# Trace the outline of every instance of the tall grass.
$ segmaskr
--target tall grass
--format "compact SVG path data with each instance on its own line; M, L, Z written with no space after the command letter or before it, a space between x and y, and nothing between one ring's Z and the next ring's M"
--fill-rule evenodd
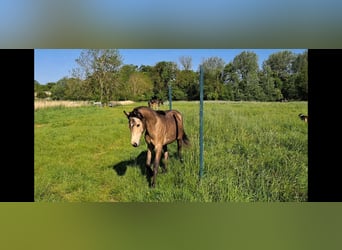
M170 145L169 171L165 174L158 174L156 188L152 189L148 187L144 166L146 150L145 143L136 149L130 145L130 136L126 118L122 110L130 111L136 106L145 105L145 102L110 108L88 107L69 108L61 107L35 110L35 143L34 148L35 170L35 201L92 201L153 202L157 201L170 202L179 201L183 202L274 201L307 201L308 142L307 131L309 126L298 118L298 113L307 113L307 102L270 103L248 102L206 102L204 106L204 175L199 181L199 102L173 102L173 108L183 112L185 131L191 141L191 146L183 149L184 163L180 163L176 155L176 142Z
M36 99L38 100L35 100L34 105L35 110L38 109L52 107L74 107L87 106L91 105L91 102L85 101L61 101L40 99Z

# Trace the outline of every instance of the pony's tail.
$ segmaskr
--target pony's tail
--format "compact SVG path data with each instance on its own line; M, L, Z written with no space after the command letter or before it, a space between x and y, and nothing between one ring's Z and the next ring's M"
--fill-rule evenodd
M190 141L188 137L184 131L182 138L183 143L187 146L191 145L190 144Z

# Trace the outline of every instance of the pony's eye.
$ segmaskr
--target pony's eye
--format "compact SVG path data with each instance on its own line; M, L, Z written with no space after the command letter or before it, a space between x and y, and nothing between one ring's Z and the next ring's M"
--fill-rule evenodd
M137 127L140 127L140 124L137 124Z

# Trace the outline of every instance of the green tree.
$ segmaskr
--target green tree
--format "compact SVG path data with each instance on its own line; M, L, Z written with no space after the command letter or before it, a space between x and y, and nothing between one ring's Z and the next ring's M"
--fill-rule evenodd
M118 72L120 67L122 63L122 58L117 49L91 49L87 50L82 50L79 58L76 59L76 61L79 66L78 70L75 70L76 78L85 79L86 83L89 85L88 89L93 91L93 97L98 100L105 103L112 99L114 94L115 89L118 87Z
M86 89L83 87L84 83L85 82L78 78L68 78L66 79L65 92L65 98L69 100L85 100L87 96L84 90Z
M269 65L264 64L263 67L262 71L260 71L259 77L261 86L265 95L265 101L275 101L283 99L282 95L281 94L281 90L275 87L275 80L272 74L272 71Z
M177 72L176 79L172 93L173 93L173 98L176 100L186 100L184 99L190 100L199 99L199 78L198 73L195 72L191 70L182 70Z
M148 76L141 72L135 72L130 74L127 84L127 88L129 91L130 95L130 99L136 100L137 101L148 100L153 94L153 85L152 81L149 76Z
M308 100L308 54L306 50L303 54L298 55L293 63L294 79L294 85L296 90L297 96L299 100Z
M158 62L154 67L152 78L154 85L153 91L155 95L162 99L166 99L168 95L168 85L173 83L176 79L176 74L178 70L177 68L177 64L173 62L169 62L163 61L162 62Z
M49 82L45 85L42 86L44 86L44 90L47 91L51 91L52 87L57 84L54 82Z
M264 101L266 98L265 93L264 93L262 88L260 85L259 79L258 72L252 72L248 73L245 80L246 80L246 99L250 101Z
M275 80L275 87L281 90L282 95L286 99L290 99L293 91L293 81L292 77L293 71L293 63L296 57L293 52L288 50L277 52L270 55L268 59L263 62L264 65L268 65L272 71L272 76Z
M133 97L130 87L128 85L129 80L132 74L134 74L138 72L138 67L135 65L129 64L131 65L124 65L120 68L119 73L118 81L118 85L116 89L116 94L115 92L116 99L122 100L126 100L134 98Z
M206 59L205 58L202 62L202 66L204 71L204 95L205 99L213 100L217 100L222 98L223 86L223 71L225 63L223 59L218 57L210 57Z
M258 62L258 58L255 52L249 51L244 51L238 55L233 59L231 71L236 72L231 76L235 77L233 79L238 82L234 85L235 97L238 100L259 100L264 98L264 94L259 84L259 75Z
M239 91L239 77L237 72L232 62L231 62L227 64L226 64L223 71L223 82L225 87L224 88L224 99L227 100L240 100L240 96L238 95Z
M51 98L54 100L64 100L66 99L66 95L65 95L67 83L67 79L68 78L64 77L58 81L57 82L51 89Z
M39 98L43 99L48 97L48 96L45 91L37 91L37 93L36 97Z
M190 71L192 68L192 57L188 56L181 56L179 59L180 62L183 68L183 70L188 71Z
M152 78L152 76L154 73L154 66L146 65L141 65L138 69L138 71L143 73L147 75Z
M258 58L256 53L251 51L244 51L238 55L234 58L232 63L235 70L237 74L239 79L242 80L246 78L249 73L254 73L258 71Z
M34 92L39 93L37 92L42 91L42 86L41 88L42 85L36 80L34 80Z

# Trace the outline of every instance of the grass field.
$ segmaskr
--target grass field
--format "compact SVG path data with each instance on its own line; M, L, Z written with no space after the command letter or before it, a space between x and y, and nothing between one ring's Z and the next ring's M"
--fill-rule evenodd
M204 102L204 176L199 182L199 102L173 102L173 108L183 112L185 130L191 142L191 146L183 149L184 163L180 163L176 155L176 142L170 145L169 171L165 174L158 174L156 188L149 188L144 169L146 146L144 142L137 149L131 146L127 119L123 111L130 111L135 107L147 103L138 103L112 107L98 107L88 106L71 108L62 106L36 109L34 116L34 157L35 179L35 201L42 202L76 201L157 202L198 202L261 201L269 202L280 201L307 201L308 185L308 125L299 119L298 113L307 113L307 102L266 103L252 102ZM165 110L169 107L164 105Z

